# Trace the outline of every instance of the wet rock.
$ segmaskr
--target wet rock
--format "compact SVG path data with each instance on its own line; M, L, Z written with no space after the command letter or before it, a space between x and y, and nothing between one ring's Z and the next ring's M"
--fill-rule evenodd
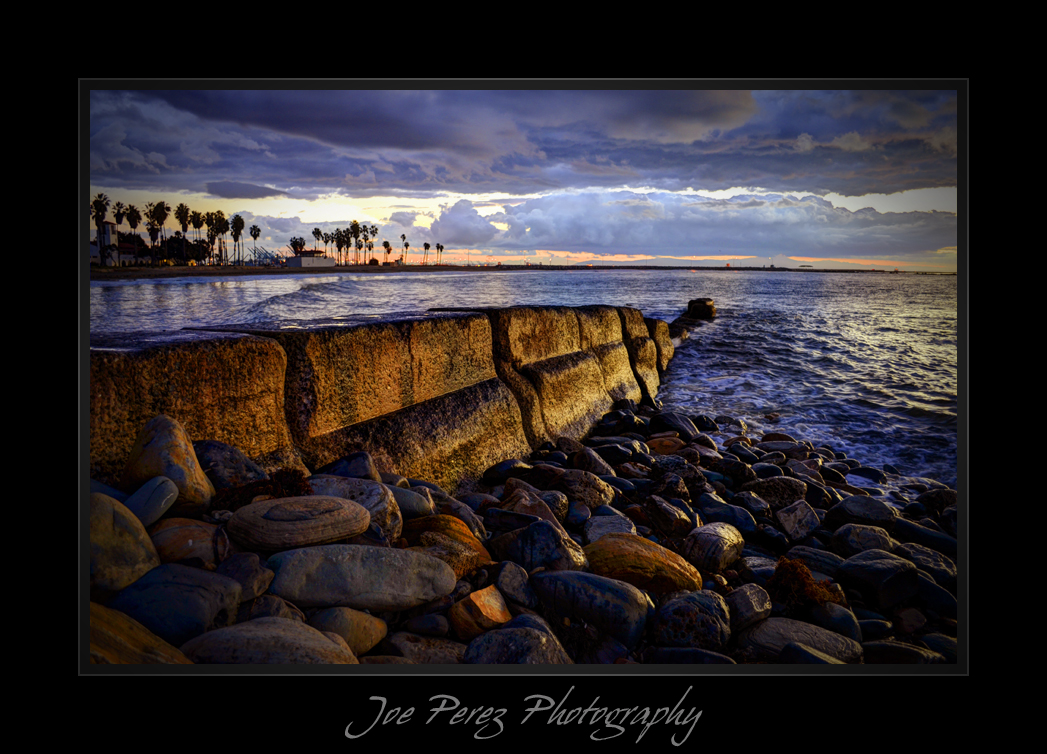
M403 516L390 487L370 480L344 477L333 475L313 475L306 480L315 495L340 497L351 501L363 507L369 514L371 523L377 526L389 541L394 542L401 536ZM419 501L419 508L425 508L431 512L432 507L424 501ZM408 490L403 490L407 494L411 494ZM400 491L404 488L394 487Z
M798 545L789 549L787 554L789 558L801 560L811 571L824 574L830 578L835 578L836 572L845 559L839 555L826 550L821 550L802 545Z
M269 594L264 594L252 600L242 601L238 610L236 622L241 623L254 619L275 617L302 622L306 620L303 612L293 604L279 597Z
M92 601L104 601L160 565L159 556L145 528L137 517L118 501L101 493L93 493L90 497L90 516L89 520L90 540L90 591Z
M704 649L689 647L649 647L644 653L643 658L644 664L682 665L687 664L736 664L734 660L726 655L716 652Z
M483 475L483 482L489 486L493 486L505 483L507 479L532 469L532 465L519 459L507 459L488 468Z
M484 513L485 528L491 532L494 537L505 533L524 528L535 522L542 520L538 516L507 511L497 508L488 508Z
M892 553L913 562L917 567L931 575L934 581L954 594L956 590L957 570L955 562L935 550L913 543L898 544L892 549Z
M574 664L555 635L528 627L507 627L482 634L471 641L463 654L461 662L465 664Z
M690 533L684 542L682 553L687 560L702 572L708 571L714 573L721 572L739 558L745 543L741 533L733 526L720 522L714 522L697 528Z
M457 580L451 567L442 561L427 554L402 550L354 545L323 545L285 551L270 557L268 563L276 575L270 587L270 591L302 607L320 607L343 606L360 610L391 611L408 609L451 593Z
M195 441L192 446L200 465L216 491L238 487L255 482L268 480L269 476L260 466L249 458L237 448L227 444L213 440Z
M371 455L363 451L351 453L316 470L317 475L331 475L369 480L375 482L382 482L381 476Z
M889 609L916 595L919 590L918 570L911 562L887 552L873 549L859 553L845 560L837 570L836 578L844 587L857 589L871 605L881 609Z
M734 589L724 597L729 609L731 634L735 634L756 623L769 617L772 611L772 605L771 600L765 589L753 582Z
M233 626L217 629L186 642L180 649L196 663L224 664L359 664L352 652L320 631L303 623L282 618L271 617L257 619Z
M252 503L236 510L228 523L229 534L239 544L247 549L268 552L326 544L358 535L366 531L370 523L370 515L362 506L344 498L318 495L303 497L279 498Z
M671 538L685 537L694 527L690 516L679 507L655 495L649 496L643 506L648 519L656 530Z
M535 610L538 606L538 599L529 583L529 576L526 570L519 565L510 561L502 561L494 575L494 584L505 598L511 602Z
M755 516L768 517L772 514L772 510L769 504L757 495L750 491L736 493L732 499L732 504L744 508Z
M724 458L709 465L709 470L723 475L730 478L735 488L742 488L746 483L758 481L758 477L749 464L741 460L732 460Z
M546 521L540 520L524 528L490 539L487 544L489 550L496 560L510 560L520 565L530 572L537 568L542 567L552 570L577 570L585 568L587 564L582 548L552 524Z
M936 551L954 560L957 558L957 542L955 538L945 533L933 530L902 518L898 518L893 532L894 538L902 542L915 543Z
M811 617L813 622L819 626L861 643L863 636L857 619L851 611L840 605L830 602L816 606L811 609Z
M820 525L819 517L813 508L806 502L801 500L778 510L776 514L777 520L788 537L794 542L798 542L810 536Z
M448 639L435 637L422 636L405 632L398 632L384 639L380 646L385 648L389 653L403 657L416 664L457 664L462 662L468 645Z
M744 534L750 534L756 531L757 523L750 512L739 506L728 504L715 494L704 493L695 502L695 507L700 511L702 520L708 523L719 522L729 524Z
M594 574L571 571L545 571L531 575L531 584L544 607L555 615L583 621L631 649L636 646L643 634L650 602L642 591L627 583Z
M786 645L793 643L799 643L844 663L857 663L861 661L863 653L863 645L853 640L813 624L787 618L772 617L755 624L738 635L737 643L740 649L752 648L757 656L765 661L774 662L780 660L780 656Z
M409 489L385 486L390 491L404 521L422 516L432 515L437 512L435 505L431 498L422 495Z
M847 664L836 658L798 642L791 642L783 647L778 657L778 662L782 664Z
M884 472L874 468L868 467L861 466L851 469L848 474L870 480L878 484L887 484L888 478Z
M167 642L127 615L91 601L90 610L89 656L91 664L193 664L177 647Z
M700 433L699 429L689 417L675 412L662 412L651 417L649 430L651 434L669 431L676 431L680 439L687 443L692 442Z
M180 518L167 518L156 523L147 531L162 563L176 562L213 571L234 549L223 527L192 519Z
M218 574L234 579L241 584L242 592L241 596L242 600L251 600L263 594L268 588L275 575L273 571L267 567L256 553L241 552L232 554L221 562L217 569Z
M832 535L832 550L845 559L865 550L877 549L889 552L893 551L897 543L890 536L886 530L880 527L858 524L845 524L837 529Z
M121 486L125 489L136 489L156 476L165 476L179 488L179 498L171 509L174 515L186 516L201 515L207 511L216 491L197 460L190 438L181 424L169 416L161 414L146 423L138 435L124 467Z
M467 643L484 632L498 628L513 619L498 589L493 585L473 592L454 604L447 612L447 617L455 633L461 641Z
M917 497L916 501L939 515L949 507L953 507L957 505L957 491L950 489L932 489L921 494Z
M715 651L719 651L725 646L731 635L729 610L724 598L712 591L700 590L668 601L658 609L650 633L651 644L661 647L691 647Z
M947 590L936 583L931 576L922 570L918 570L919 585L918 598L919 602L926 610L931 611L938 616L948 618L957 618L958 608L956 597Z
M851 496L829 509L823 522L826 527L834 531L846 524L858 524L883 528L889 535L894 530L895 524L899 517L895 509L883 501L867 496Z
M169 643L180 647L188 640L208 631L227 626L235 621L242 593L240 584L233 579L200 569L176 564L164 564L154 568L108 601L107 606L126 614Z
M751 481L743 485L740 491L750 491L757 495L768 503L775 510L786 507L799 500L805 499L807 486L800 480L783 476Z
M683 558L670 550L635 534L623 533L609 533L584 548L592 572L605 577L626 582L636 587L656 594L680 591L693 591L701 588L702 580L700 572Z
M401 625L401 630L410 633L423 636L442 637L446 637L450 630L450 623L444 615L436 614L428 614L411 617Z
M604 515L593 515L584 523L584 540L587 545L597 541L604 536L614 533L636 534L635 524L629 518L616 512Z
M157 521L177 500L179 493L177 486L169 478L158 476L146 482L133 494L123 501L126 508L137 516L144 526L148 527Z
M887 640L867 641L862 644L866 664L937 664L945 662L945 658L941 655L926 648L900 642Z
M863 619L858 621L859 626L862 636L862 642L884 639L892 636L894 632L894 627L892 622L882 619Z
M953 637L940 633L932 633L920 637L920 641L926 648L943 656L946 662L951 663L956 663L958 659L958 649L957 640Z

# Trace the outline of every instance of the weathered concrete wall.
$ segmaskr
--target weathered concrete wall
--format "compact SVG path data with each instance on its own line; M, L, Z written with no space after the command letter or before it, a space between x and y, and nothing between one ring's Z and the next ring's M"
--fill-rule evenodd
M638 399L657 392L659 350L639 310L610 307L513 307L351 325L333 324L297 329L257 328L234 332L200 331L91 342L91 465L94 478L109 482L118 474L141 426L158 413L166 413L181 422L194 440L214 439L234 445L251 457L299 458L312 470L353 450L368 449L385 470L432 481L452 490L479 477L487 467L510 456L526 457L532 447L562 435L582 438L618 398Z
M520 404L527 438L533 447L562 435L581 437L620 398L639 400L641 396L622 336L620 316L614 307L514 307L486 310L492 325L495 365L499 376L510 388Z
M161 336L99 339L92 343L90 366L90 401L91 477L111 483L119 476L141 428L159 413L176 418L194 439L213 439L235 445L251 457L292 449L292 442L284 414L286 359L285 351L273 340L234 334L204 334L185 331Z
M654 398L657 394L660 383L658 368L658 350L654 340L651 336L641 310L619 306L618 311L621 317L623 340L627 348L636 378L644 397Z

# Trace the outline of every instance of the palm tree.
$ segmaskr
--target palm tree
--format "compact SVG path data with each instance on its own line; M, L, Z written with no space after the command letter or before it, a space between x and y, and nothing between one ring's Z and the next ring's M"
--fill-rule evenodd
M370 239L369 236L369 228L366 226L361 226L361 234L362 241L358 238L356 242L357 247L362 250L363 248L367 247Z
M134 255L137 259L139 255L138 250L138 239L136 230L140 223L142 218L142 214L135 205L128 205L126 209L126 217L132 236L132 240L134 251Z
M190 222L195 230L197 231L197 240L199 240L199 231L204 225L204 215L198 211L193 211L190 215Z
M401 237L402 243L402 247L404 250L403 258L406 265L406 250L407 244L406 239L406 235L402 233Z
M126 209L122 202L118 202L113 206L114 217L117 227L117 250L119 250L119 229L122 223L126 213Z
M444 249L443 244L436 244L437 256L437 265L442 264L442 253Z
M313 229L312 234L316 242L320 240L322 236L322 232L318 227ZM316 249L316 244L314 241L314 252Z
M254 241L254 248L255 260L257 263L257 241L261 234L261 230L257 225L253 225L249 232Z
M405 241L404 242L404 255L405 265L407 262L407 253L409 249L409 242Z
M93 219L96 226L96 240L99 250L99 257L102 265L106 266L108 255L108 251L103 248L103 238L102 229L105 222L108 209L110 205L110 199L103 193L98 193L91 204L91 210Z
M332 236L336 249L336 265L341 265L341 254L345 244L345 237L344 232L341 228L336 228Z
M385 250L385 263L388 264L388 259L391 252L391 244L387 240L382 243Z
M349 235L353 240L354 247L361 236L362 230L360 223L355 219L350 222L348 231Z
M157 227L157 231L163 238L165 245L165 257L169 256L166 250L166 244L167 240L166 233L165 224L171 212L170 206L162 200L153 205L152 216L153 221Z
M187 257L185 249L186 243L186 236L190 222L191 211L185 203L180 203L174 212L175 218L181 227L182 235L182 262L187 263Z
M238 214L233 216L231 223L231 227L234 243L234 249L237 249L239 245L239 241L243 233L245 226L245 222L241 216ZM238 263L242 263L242 253L236 253ZM242 252L242 247L239 251Z
M429 243L427 242L423 243L424 250L423 259L423 266L427 264L428 252L431 247Z
M215 212L208 212L203 217L203 223L207 226L206 238L209 252L209 256L211 264L215 264L214 253L214 242L217 237Z
M226 252L224 237L230 230L230 223L221 210L215 212L217 234L222 236L219 243L220 255L220 260L223 265L228 262L228 256Z

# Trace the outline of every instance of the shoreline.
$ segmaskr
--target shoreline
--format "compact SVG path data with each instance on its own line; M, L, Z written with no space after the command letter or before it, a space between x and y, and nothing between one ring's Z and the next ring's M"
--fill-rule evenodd
M753 271L775 273L903 274L910 275L956 275L956 272L942 272L866 270L808 268L720 267L687 266L601 265L582 266L576 265L506 265L498 266L476 265L413 265L390 267L362 265L352 266L307 268L229 266L120 267L106 268L91 265L89 275L90 282L117 280L142 280L184 277L218 277L297 274L318 275L341 274L367 274L474 271L479 272L526 272L616 270L638 270L713 271L724 272Z
M258 441L258 416L214 413L214 401L191 411L194 382L167 379L205 369L212 384L241 384L235 373L272 374L273 411L301 404L284 387L317 383L376 370L372 353L406 354L366 337L354 350L354 331L339 333L342 345L318 362L310 333L282 333L269 373L264 368L263 338L218 340L206 347L158 348L150 362L124 352L98 353L91 383L114 386L106 405L126 407L154 381L182 419L156 404L125 421L128 452L114 453L113 478L91 474L91 661L108 663L251 664L629 664L634 665L931 664L941 673L963 672L958 492L937 481L868 466L825 444L779 432L751 433L742 419L664 410L655 396L673 351L664 343L670 325L625 308L489 310L382 332L438 367L449 352L459 366L419 381L414 370L385 368L414 380L391 392L407 396L411 405L382 405L386 413L367 418L346 409L375 403L368 394L335 388L308 426L332 426L342 417L342 429L314 437L287 427L293 452L270 452L246 443ZM605 357L596 373L580 342L556 340L564 317L576 319ZM715 316L712 299L694 299L685 321ZM402 437L453 437L445 452L436 444L418 449ZM460 420L486 400L484 428ZM223 595L206 603L170 596L174 591ZM177 448L162 460L145 451L147 446ZM522 375L492 361L528 364ZM113 439L115 417L105 415L104 435ZM569 361L546 358L574 344ZM261 393L248 402L250 411L268 403ZM462 470L461 446L473 471ZM129 573L126 552L138 553ZM466 346L477 341L489 358Z

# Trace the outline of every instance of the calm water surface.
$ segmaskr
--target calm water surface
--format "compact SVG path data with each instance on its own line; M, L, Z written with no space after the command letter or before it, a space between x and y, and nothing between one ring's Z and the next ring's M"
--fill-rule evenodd
M831 446L874 467L890 463L906 474L930 477L955 487L957 474L957 280L956 276L651 270L580 270L572 271L451 271L399 274L334 274L91 282L91 333L169 330L198 326L270 323L422 313L432 307L607 304L640 308L646 315L671 320L683 313L690 298L713 297L719 316L678 347L658 397L668 406L693 414L726 415L742 419L756 433L775 429ZM764 418L773 412L781 415L777 423Z

